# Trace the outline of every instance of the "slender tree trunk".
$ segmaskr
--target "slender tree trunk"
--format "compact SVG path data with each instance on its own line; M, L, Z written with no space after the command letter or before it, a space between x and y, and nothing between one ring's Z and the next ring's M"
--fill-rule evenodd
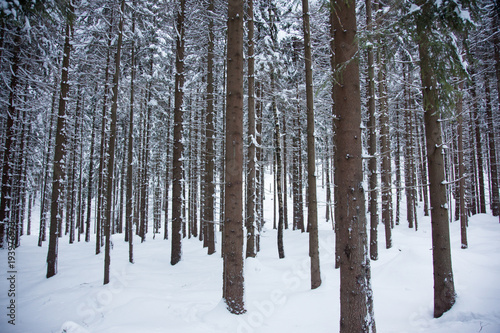
M96 125L95 127L96 119L96 111L94 108L94 113L92 119L91 145L90 149L89 162L88 188L87 197L87 211L86 220L85 241L90 243L90 230L91 210L92 202L93 180L94 158L95 141L95 137ZM96 86L95 93L97 90L97 84Z
M478 105L477 88L475 80L475 74L471 73L472 82L471 93L473 104L472 110L474 119L475 129L475 138L476 143L475 150L477 162L477 170L479 186L478 185L479 195L479 213L486 214L486 205L484 179L484 172L483 155L481 133L481 129L478 109Z
M171 264L175 266L181 259L182 251L181 253L182 232L181 228L183 223L182 214L183 201L182 194L182 181L183 175L182 158L184 147L182 141L183 119L183 105L184 65L184 29L185 7L185 0L179 0L179 5L177 15L176 62L175 87L174 116L174 136L172 185L172 239Z
M133 157L134 135L133 136L134 128L134 111L135 89L135 75L136 71L135 60L135 39L132 39L131 63L130 95L129 116L128 142L127 153L127 170L126 207L126 235L129 245L129 262L134 264L133 253L133 201L134 195L133 182L134 184L133 175ZM133 10L132 15L132 34L135 34L135 15ZM135 0L133 2L133 9L135 9Z
M417 20L417 32L419 39L420 70L423 89L423 102L429 176L433 256L434 282L434 317L437 318L441 316L453 306L456 297L454 285L451 256L448 216L448 204L446 198L446 192L444 172L443 147L439 111L436 107L438 100L438 89L432 65L432 59L429 53L431 30L431 23L423 20ZM429 15L432 4L419 1L417 4L421 6L422 15Z
M466 210L465 191L465 171L464 158L463 135L463 96L459 94L459 99L457 105L457 110L458 116L457 120L458 148L458 172L459 188L460 214L461 236L461 248L465 250L468 246L467 235L467 223L468 215ZM463 82L460 85L460 90L463 91Z
M315 156L314 111L313 88L312 61L310 23L309 5L308 0L302 0L304 47L306 87L307 123L307 148L308 158L307 162L308 176L308 200L309 198L308 211L309 241L309 254L311 262L311 289L317 289L321 284L320 264L319 255L318 222L317 215L316 171L315 166L316 160Z
M256 249L255 233L256 225L256 165L256 132L255 109L255 91L254 87L255 83L254 66L255 61L254 56L254 32L253 9L253 0L247 0L247 6L248 53L248 135L249 139L248 148L248 163L247 167L248 171L247 182L247 195L246 200L247 214L246 218L247 238L246 257L255 257L257 252Z
M243 245L244 241L243 228L242 168L243 164L243 30L243 0L228 0L228 6L227 85L226 143L225 156L225 214L223 238L224 245L223 264L224 277L223 292L227 308L232 314L241 314L245 312L244 303Z
M56 132L56 141L54 153L53 176L53 182L51 200L51 213L49 237L49 242L47 260L47 272L46 277L49 278L57 274L58 244L58 238L61 230L58 226L61 220L60 209L62 204L61 195L64 190L65 173L64 168L66 152L66 102L68 97L69 87L69 79L68 75L70 62L70 53L71 49L70 40L70 35L72 28L71 23L73 18L67 17L66 31L62 64L62 68L60 94L58 112ZM73 16L73 9L71 1L69 4L69 16Z
M367 50L368 71L367 84L367 96L368 100L367 104L368 110L368 153L370 157L368 163L369 187L368 191L369 200L370 226L370 257L373 261L378 259L378 204L377 197L378 191L377 156L377 131L376 118L375 83L374 54L372 41L369 42ZM373 33L372 14L372 4L371 0L365 0L367 32L370 40Z
M166 152L165 179L164 202L164 208L165 212L164 221L164 240L168 240L168 224L169 216L168 212L169 208L169 199L170 177L170 170L171 170L169 161L171 160L170 153L170 143L169 145L171 130L171 123L170 119L171 109L171 99L169 96L168 103L168 109L169 111L167 117L167 125L166 148Z
M335 4L334 33L336 81L334 85L334 100L339 118L337 132L337 151L335 157L335 182L338 187L336 218L339 225L338 230L341 250L340 254L340 332L375 332L375 321L370 277L371 273L366 231L365 196L362 184L363 183L361 135L361 106L359 72L357 57L358 47L356 40L356 17L354 1L342 1Z
M379 68L378 76L379 88L380 131L381 143L381 156L382 160L381 171L381 188L382 210L382 223L384 224L385 230L386 249L392 248L391 222L392 218L392 183L391 174L392 176L390 153L391 155L390 144L389 120L386 84L386 65L385 54L386 50L384 44L384 40L381 38L377 57ZM383 5L379 1L379 13L383 12ZM378 14L378 19L384 21Z
M256 95L257 98L256 109L256 157L258 165L256 165L256 212L257 216L256 221L256 226L257 230L255 240L255 247L257 252L261 251L260 250L260 234L264 221L263 215L264 187L264 168L261 163L262 159L263 150L261 146L262 142L262 84L257 84Z
M111 36L113 25L113 14L112 12L109 25L108 40L107 54L105 74L104 87L103 107L102 111L101 132L100 159L99 157L99 173L97 193L96 232L96 255L100 253L103 241L103 227L102 223L104 210L105 183L104 182L105 175L104 174L106 160L105 159L105 155L107 154L106 145L107 108L107 100L109 92L109 86L108 82L109 76L110 56L112 39Z
M6 135L3 156L2 185L1 189L0 212L0 248L4 247L5 230L7 227L7 237L10 248L11 239L10 230L12 227L13 219L11 219L12 199L12 165L15 161L12 161L13 153L13 144L15 144L15 134L14 123L17 116L17 112L15 100L16 94L16 88L18 84L18 72L20 60L20 55L21 31L19 27L15 34L13 55L10 70L12 74L11 78L10 87Z
M108 164L107 196L106 205L106 212L104 224L105 242L104 267L104 278L103 285L108 284L110 280L110 254L112 218L113 202L113 181L115 161L116 127L117 123L118 93L120 74L120 69L121 51L123 30L123 26L125 6L125 0L121 0L120 14L120 18L118 30L118 37L115 58L115 72L113 78L111 116L109 142L109 146L108 151L109 155Z
M400 224L400 213L401 191L401 143L400 126L401 128L400 119L400 114L399 109L400 108L396 107L397 111L396 114L395 126L394 127L396 131L396 145L395 162L395 166L396 170L395 171L396 175L395 176L396 198L396 211L395 224L398 225ZM395 226L391 225L392 229Z
M334 223L335 239L335 269L340 268L340 264L342 248L341 249L342 244L340 240L339 220L338 217L340 213L337 199L339 195L337 179L337 164L336 160L338 151L337 143L338 145L337 131L339 124L339 118L337 112L335 101L336 85L332 84L331 98L332 98L332 120L333 125L332 128L333 138L334 174L334 213L335 219ZM336 27L338 27L338 19L336 7L336 0L330 0L330 13L329 17L330 29L330 62L332 77L335 77L337 65L335 53L336 47Z
M209 18L208 32L209 36L207 60L207 104L205 130L206 141L205 142L205 197L203 213L204 213L203 219L204 230L206 230L206 240L208 247L208 254L215 254L215 216L214 212L215 200L215 156L214 145L215 139L214 116L214 80L213 71L214 49L214 38L215 40L213 18L215 7L214 0L210 0L208 8Z
M274 118L274 130L275 152L276 174L276 189L278 209L277 241L279 258L281 259L285 257L283 239L284 218L283 197L283 191L282 187L283 181L282 155L281 148L281 141L280 120L279 120L276 102L274 94L275 76L274 69L271 72L271 89L273 93L272 102L272 106Z
M38 246L41 247L42 246L42 242L46 240L46 224L48 205L49 187L48 185L50 176L49 165L50 160L52 156L53 127L53 121L55 117L56 113L56 105L58 89L57 84L57 79L54 79L54 91L52 99L52 104L50 116L48 117L49 129L48 128L49 134L46 149L47 147L47 152L45 156L44 172L44 177L41 196L40 207L40 228L39 233Z
M485 81L486 109L486 113L488 130L488 134L490 166L490 191L491 195L490 204L493 216L500 216L500 208L499 185L498 178L497 157L495 143L495 129L492 109L491 100L490 85L488 75L486 73L484 77Z
M411 93L409 87L411 83L411 79L410 70L403 72L405 87L405 138L406 136L405 145L406 143L405 152L405 188L407 211L408 228L414 228L414 215L413 210L414 206L413 201L415 200L414 195L415 185L413 182L413 138L412 105Z

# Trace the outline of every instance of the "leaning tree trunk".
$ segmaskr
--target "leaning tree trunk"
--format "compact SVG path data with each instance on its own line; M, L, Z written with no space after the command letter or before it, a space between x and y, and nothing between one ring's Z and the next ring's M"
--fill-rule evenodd
M426 22L422 19L417 21L417 32L419 39L420 68L423 91L423 102L429 181L431 212L434 282L434 317L438 318L451 308L455 302L456 297L453 276L451 256L448 216L448 208L444 171L443 145L438 105L438 89L429 49L430 45L431 27L432 22ZM432 3L420 3L422 15L426 15L431 9Z
M334 87L334 101L338 119L338 125L336 137L337 149L335 157L335 183L338 187L336 199L337 203L336 216L340 245L340 332L375 332L375 320L373 312L373 302L370 278L371 272L368 250L365 208L365 196L363 186L361 123L361 106L359 72L357 57L358 47L356 40L356 24L355 1L338 1L335 6L334 33L336 81Z

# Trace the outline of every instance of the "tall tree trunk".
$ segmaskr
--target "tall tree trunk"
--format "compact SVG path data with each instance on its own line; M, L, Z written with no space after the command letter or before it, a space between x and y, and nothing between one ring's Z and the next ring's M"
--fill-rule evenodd
M391 219L392 221L392 183L391 174L392 176L390 153L391 155L390 143L389 118L388 102L387 101L386 74L387 73L385 55L386 50L383 38L378 42L381 44L378 50L377 59L379 67L378 77L379 89L380 130L381 144L381 156L382 160L381 171L381 189L382 211L382 223L384 224L386 245L386 249L392 248ZM383 21L383 18L380 16L383 10L383 6L380 1L378 10L379 14L377 18Z
M50 115L48 118L48 128L49 134L46 148L47 152L45 156L44 170L43 173L44 174L40 205L40 228L39 233L38 246L41 247L42 246L42 242L46 240L46 224L48 205L49 187L48 185L50 176L49 165L50 160L52 156L53 127L53 120L55 119L56 111L57 93L59 92L57 84L57 78L54 79L54 84L51 110Z
M477 162L477 166L476 171L478 175L479 205L479 213L486 213L486 201L485 196L484 175L483 152L482 147L481 130L478 107L477 86L475 81L476 75L473 73L471 73L472 82L471 93L473 105L472 109L475 127L475 140L476 142L475 151Z
M128 144L127 151L127 167L126 209L125 213L126 217L126 235L129 245L129 262L134 263L133 254L133 198L134 200L133 191L133 185L134 181L133 176L133 157L134 135L133 136L134 128L134 111L135 89L135 75L136 71L135 60L135 38L132 41L131 61L130 97L129 114ZM132 34L135 34L135 13L133 10L132 15ZM135 9L135 0L133 2L133 9Z
M121 0L120 14L120 18L118 30L118 37L115 58L115 72L113 78L111 116L109 142L109 146L108 151L109 155L108 164L108 172L107 189L106 212L104 224L105 242L104 267L104 278L103 285L108 284L110 280L110 253L112 217L113 203L113 181L115 161L115 153L116 133L118 98L118 93L120 73L121 48L122 44L123 27L125 4L125 0Z
M70 43L70 35L72 28L72 23L73 7L71 1L69 4L69 13L67 18L66 31L62 64L62 68L60 94L58 112L56 132L56 141L54 153L53 176L53 182L51 200L51 213L49 237L49 242L47 258L47 272L46 277L49 278L57 274L58 244L58 238L61 231L58 227L61 219L60 210L62 204L61 196L64 189L65 173L64 169L66 152L66 144L67 140L66 133L66 102L68 97L69 87L69 71L71 44Z
M283 197L283 191L282 187L283 181L282 155L281 148L281 140L280 121L278 115L276 100L274 95L275 89L275 75L274 70L271 70L271 90L273 95L272 98L272 106L274 118L274 132L275 152L276 174L276 189L278 209L277 239L278 253L280 259L285 258L283 239L284 218Z
M493 216L500 216L500 207L499 186L498 177L497 156L495 144L495 129L492 109L491 100L490 84L488 74L485 74L484 78L485 84L486 106L486 112L488 131L489 152L490 176L490 191L491 195L490 204Z
M213 18L215 7L214 0L210 0L208 8L209 21L208 28L209 39L208 43L207 66L207 104L205 124L205 134L206 138L205 145L205 196L203 214L204 212L203 220L204 230L206 230L206 238L208 254L215 254L215 216L214 212L215 200L215 152L214 147L215 139L214 116L214 77L213 72L214 50L214 38L215 40Z
M340 332L375 332L375 320L373 312L373 303L370 277L371 273L366 231L365 198L363 187L361 120L361 106L359 72L357 57L358 47L356 40L356 17L354 1L343 1L335 3L334 33L336 81L334 85L334 101L338 115L337 142L337 151L335 157L335 182L338 187L336 199L337 201L336 220L339 225L338 230L341 250L340 257Z
M107 153L106 141L107 107L107 100L109 92L109 83L108 85L111 48L112 39L111 35L113 27L113 13L111 13L111 18L109 23L108 40L107 54L105 74L104 87L103 106L102 110L101 133L100 155L99 160L99 173L97 193L96 222L96 254L100 254L103 241L103 226L102 224L104 216L103 217L104 212L105 180L105 165L106 161L105 157Z
M405 145L406 143L405 152L405 188L407 211L408 228L414 228L414 215L413 211L414 207L414 201L415 185L413 182L414 169L413 142L413 136L412 107L413 106L412 97L410 90L411 80L411 70L408 65L408 71L403 73L405 85L404 93L405 97L405 138L406 136ZM402 68L405 70L406 66Z
M395 222L396 226L400 224L400 212L401 190L401 134L400 127L401 129L400 118L400 110L398 106L396 108L397 111L396 114L395 126L394 127L396 131L396 142L395 165L395 176L396 198L396 203ZM392 224L391 227L395 227Z
M88 186L87 199L87 210L86 221L85 240L86 242L90 242L90 230L91 210L92 202L93 180L94 156L95 143L96 119L96 109L94 109L94 113L92 117L91 145L90 149L89 162ZM97 90L97 84L96 86L95 93Z
M169 198L170 176L170 172L171 170L169 161L171 160L170 153L170 145L169 143L171 135L171 122L170 118L171 110L171 97L169 97L168 101L167 126L166 147L166 152L165 179L164 202L164 240L168 240L168 226L169 214L168 215L169 208ZM170 88L169 91L170 93Z
M0 247L4 247L5 230L7 227L7 236L9 247L11 243L11 237L9 234L9 229L12 228L11 212L12 186L12 165L15 161L12 161L13 153L13 144L15 144L15 131L14 126L15 118L17 118L17 112L15 100L16 94L16 88L18 84L18 72L20 60L21 31L19 27L15 34L13 55L10 70L12 74L11 78L10 87L6 135L3 156L3 163L0 206Z
M183 105L184 65L184 29L185 7L185 0L179 0L179 6L177 10L176 63L175 86L174 115L174 139L172 171L172 235L171 264L175 266L181 259L182 251L181 253L182 232L181 228L183 223L182 212L183 203L182 190L183 166L182 158L184 147L182 141L183 119Z
M458 116L457 120L458 148L458 169L459 191L459 197L460 205L459 209L460 213L461 237L461 248L465 250L468 246L467 235L467 223L468 215L466 209L466 204L465 197L466 199L465 188L465 171L464 158L463 135L463 97L460 93L459 98L457 105L457 110ZM463 91L463 82L460 85L460 90Z
M434 317L438 318L453 306L456 297L454 285L451 256L448 216L448 204L446 198L446 189L444 173L443 146L438 105L438 89L431 56L429 51L430 43L428 38L432 35L431 28L432 23L422 19L417 21L417 32L419 39L420 71L423 90L423 102L429 176L433 256L434 282ZM416 4L421 5L421 14L425 17L430 14L432 4L420 1Z
M313 87L311 43L310 22L309 5L308 0L302 0L303 23L304 43L304 49L306 85L307 124L307 148L308 158L307 162L308 176L308 200L309 198L308 211L309 241L309 249L311 276L311 289L317 289L321 284L320 264L319 255L318 222L317 215L316 171L315 166L316 160L315 155L315 136Z
M370 222L370 257L373 261L378 259L378 204L377 197L378 191L377 156L377 134L376 117L375 113L376 109L375 92L375 77L373 44L371 36L373 34L372 11L372 0L365 0L366 12L366 26L370 41L367 48L368 73L367 82L367 96L368 100L367 104L368 110L368 153L370 158L368 162L369 188L368 187Z
M246 257L255 257L257 252L256 249L255 233L256 225L256 165L256 132L255 109L255 91L254 87L255 83L254 66L255 61L254 56L254 32L253 9L253 0L247 0L247 6L248 53L248 135L249 139L248 146L248 160L247 171L248 169L247 183L246 212L247 210L246 220L247 238Z
M223 293L227 308L232 314L241 314L245 312L244 303L243 245L244 241L242 216L243 212L242 183L243 155L243 20L244 16L243 7L243 0L228 0L228 9L227 78L227 98L225 167L225 213L223 241L224 245L223 264L224 275Z

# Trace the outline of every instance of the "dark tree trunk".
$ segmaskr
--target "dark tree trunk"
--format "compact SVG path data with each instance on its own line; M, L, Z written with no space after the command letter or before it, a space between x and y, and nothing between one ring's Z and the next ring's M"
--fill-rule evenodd
M104 266L104 277L103 284L108 284L110 280L110 250L112 220L113 200L113 181L115 161L116 126L117 124L118 92L119 85L121 52L122 41L125 4L125 0L121 0L120 17L118 31L118 37L115 58L115 72L113 78L111 116L109 141L108 154L109 152L108 167L107 194L105 219L104 223L105 243Z
M490 191L491 195L490 204L493 216L500 216L500 207L499 186L498 177L497 156L495 142L495 129L492 109L491 100L490 84L489 81L488 74L485 74L485 84L486 106L486 114L488 130L489 155L490 173Z
M313 87L311 43L310 22L309 5L308 0L302 0L303 23L304 43L305 72L307 117L307 151L308 157L307 161L308 179L308 215L309 237L309 249L311 276L311 289L317 289L321 284L320 264L319 255L318 224L317 213L316 173L315 166L316 161L315 152L315 136Z
M133 255L133 181L133 150L134 138L133 134L134 128L134 110L135 88L134 84L136 67L135 66L135 42L133 38L132 42L131 61L131 70L130 93L129 118L127 157L127 171L126 179L127 177L126 200L125 220L126 226L126 235L129 245L129 262L134 264ZM135 15L133 11L132 16L132 34L135 34ZM135 0L133 2L133 7L135 7Z
M375 92L375 78L374 59L373 44L369 43L367 50L368 71L367 84L367 96L368 100L367 104L369 117L367 126L368 128L368 149L369 159L368 164L369 186L368 191L369 200L370 226L370 257L373 261L378 259L378 202L377 197L378 191L377 156L377 132L376 117L375 113L376 109ZM370 39L373 33L372 12L372 4L371 0L365 0L367 32Z
M47 260L47 272L46 277L49 278L57 274L58 244L58 237L62 230L58 227L61 220L60 209L62 204L61 197L64 190L65 173L64 168L66 152L66 105L69 89L69 80L68 76L70 60L70 53L71 49L70 40L72 18L67 18L66 32L62 65L61 83L56 132L56 140L54 153L53 176L53 182L51 200L51 213L49 237L49 242ZM73 15L73 8L70 1L69 8L69 15Z
M183 202L182 191L182 180L183 176L182 157L184 148L182 141L183 119L183 110L182 106L183 102L184 68L184 29L185 7L185 0L179 0L179 6L177 14L176 63L175 86L174 115L174 138L172 172L172 237L171 264L175 266L181 259L182 226L183 222L182 213Z
M463 143L463 97L460 93L459 98L457 105L457 112L458 116L457 121L458 159L458 170L459 192L459 200L460 204L459 208L460 214L461 236L461 248L465 250L468 246L467 235L467 223L468 215L466 209L465 180L464 150ZM460 83L460 90L463 91L463 83Z
M453 306L456 297L452 269L448 215L448 204L446 198L446 190L444 172L443 147L439 111L436 106L438 101L438 89L431 56L429 52L431 31L431 23L421 19L417 21L417 32L419 39L420 70L423 89L423 102L428 165L429 171L429 180L431 212L434 280L434 317L437 318L441 316ZM420 2L422 15L429 15L432 4Z
M255 83L254 68L254 32L253 9L253 0L247 0L247 6L248 53L248 135L249 139L248 146L248 163L247 167L248 173L247 179L246 216L247 240L246 257L255 257L257 252L255 239L256 231L256 170L256 132L255 109L255 91L254 87Z
M339 225L338 229L340 244L340 332L375 332L375 320L373 312L373 303L370 277L371 273L366 231L365 198L363 187L361 120L361 106L359 72L358 62L353 57L357 57L358 47L356 40L356 17L354 1L342 1L335 4L334 33L336 81L334 85L334 101L338 117L337 138L337 151L335 157L335 183L338 187L336 199L337 201L336 220Z
M7 227L7 237L9 248L12 241L11 235L9 233L12 226L11 214L12 182L12 164L15 162L10 159L12 159L15 137L14 123L17 116L17 111L15 102L16 92L16 88L18 84L18 72L20 60L20 56L21 30L18 28L15 33L14 46L11 69L10 69L12 74L11 78L10 87L6 135L3 156L2 182L0 206L0 247L4 247L5 230Z
M225 215L223 237L224 248L223 261L224 270L223 285L223 294L227 308L232 314L241 314L245 312L244 303L243 247L244 240L243 227L242 168L243 164L243 29L243 0L228 0L228 7L227 80L227 98L225 167Z
M41 247L43 241L46 241L46 227L48 204L49 188L48 184L50 178L49 163L52 157L53 125L53 121L56 115L56 105L58 89L57 84L57 78L54 81L54 90L53 94L51 112L48 120L49 128L48 127L49 134L47 144L47 152L45 156L45 161L43 174L44 174L40 205L40 228L39 233L38 246Z
M478 176L479 204L479 213L486 213L486 201L485 197L484 176L483 152L482 148L481 129L478 109L477 85L476 87L475 77L474 73L471 73L472 80L471 95L473 103L473 107L472 108L475 127L475 140L476 142L475 151L477 162L477 166L476 170Z
M92 118L91 146L90 148L89 163L88 185L87 200L87 213L86 217L85 240L86 242L90 242L90 230L91 210L92 202L93 180L94 157L95 141L95 134L96 128L95 123L96 123L95 119L96 111L94 108L94 114ZM97 84L95 90L97 92Z

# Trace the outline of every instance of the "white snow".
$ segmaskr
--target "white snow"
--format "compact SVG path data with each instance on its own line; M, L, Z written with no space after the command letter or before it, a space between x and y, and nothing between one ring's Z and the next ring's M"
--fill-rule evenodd
M37 245L38 232L34 230L31 236L22 236L22 246L16 249L16 326L8 325L6 314L9 302L7 272L7 250L0 250L1 273L0 280L0 332L67 332L80 333L195 332L214 333L289 332L339 332L339 270L334 269L334 236L331 223L326 223L323 214L319 214L319 228L322 286L315 290L310 290L308 246L308 234L289 229L284 231L286 259L277 259L276 231L272 229L272 195L267 195L265 216L267 222L261 236L261 251L256 258L245 260L245 297L247 313L238 316L229 314L221 298L222 278L222 263L219 243L216 255L208 256L200 241L193 239L183 239L183 259L175 266L170 266L170 241L149 236L143 244L136 235L134 239L134 264L128 263L128 244L123 241L123 234L114 234L111 261L111 283L103 287L103 253L96 256L94 234L90 243L81 242L70 245L66 236L59 240L59 255L58 274L50 279L45 279L47 242L40 249ZM454 279L458 297L453 308L438 319L433 318L433 286L430 217L423 217L419 208L419 231L410 230L404 221L393 229L393 248L386 250L384 228L379 228L379 260L371 262L375 318L378 331L386 333L414 332L439 333L500 332L500 285L497 280L500 275L500 226L498 219L486 214L476 215L470 219L468 231L469 249L461 249L460 223L450 224L451 233ZM319 186L318 198L324 198L324 193ZM324 212L324 207L320 204L317 211ZM407 216L403 210L400 217Z

